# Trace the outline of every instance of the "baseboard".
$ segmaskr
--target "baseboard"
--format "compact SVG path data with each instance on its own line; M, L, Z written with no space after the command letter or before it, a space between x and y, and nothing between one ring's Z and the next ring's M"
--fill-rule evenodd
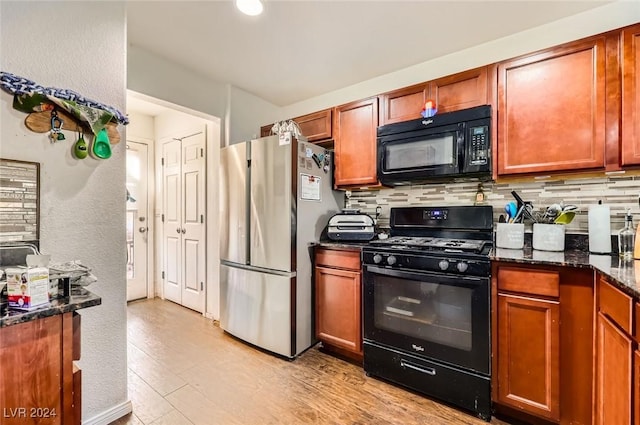
M128 400L101 413L89 419L82 422L83 425L108 425L114 421L132 412L132 403Z

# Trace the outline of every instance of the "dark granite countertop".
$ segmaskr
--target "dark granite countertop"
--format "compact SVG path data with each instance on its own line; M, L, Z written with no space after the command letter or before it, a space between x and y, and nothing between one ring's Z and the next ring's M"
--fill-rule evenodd
M80 309L98 305L101 304L101 297L96 295L82 287L77 287L73 286L71 290L71 296L54 299L50 303L31 311L23 311L10 308L5 316L0 317L0 328L43 318L74 311Z
M594 255L585 250L567 250L560 252L539 251L526 247L520 250L496 248L491 252L491 260L512 262L523 264L565 266L587 268L592 268L605 274L613 284L632 297L640 300L640 260L623 261L616 255Z
M361 251L363 247L369 246L369 241L363 241L359 242L355 241L336 241L324 240L326 241L321 241L310 244L314 247L326 248L340 250Z
M522 264L562 266L594 269L606 275L612 283L629 295L640 300L640 260L621 261L615 252L613 255L596 255L588 253L588 240L582 235L572 235L567 240L566 251L558 252L535 250L531 248L531 240L525 236L525 248L521 250L516 250L500 248L494 248L490 255L491 260L511 262ZM360 250L369 245L368 241L360 242L323 240L310 245L316 247L343 250Z

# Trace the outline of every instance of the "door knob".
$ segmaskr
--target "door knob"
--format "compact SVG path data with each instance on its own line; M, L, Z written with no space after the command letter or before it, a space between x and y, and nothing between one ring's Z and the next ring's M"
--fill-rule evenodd
M181 231L180 227L179 229L178 227L176 230L177 233L180 233Z
M182 230L182 234L185 234L186 233L186 229L184 228L182 228L181 232Z
M147 230L147 228L143 226L141 227L139 227L139 232L142 233L146 232Z

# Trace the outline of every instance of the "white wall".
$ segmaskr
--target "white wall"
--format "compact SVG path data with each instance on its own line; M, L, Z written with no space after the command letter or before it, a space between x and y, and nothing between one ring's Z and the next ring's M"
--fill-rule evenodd
M26 129L23 123L26 115L12 109L12 96L3 91L0 95L0 157L39 162L41 167L41 250L52 255L52 261L80 260L91 268L99 281L88 288L102 298L102 305L82 310L82 358L79 363L82 370L82 409L85 422L114 410L130 410L127 395L125 203L125 142L113 146L113 156L106 160L87 159L77 160L71 156L71 147L75 140L75 134L66 132L67 140L51 144L45 134L36 134ZM19 2L1 1L0 6L0 69L29 78L42 85L72 89L84 95L123 110L125 105L126 35L124 5L118 2ZM126 136L121 125L121 136Z
M260 126L276 120L280 115L280 108L238 88L206 78L187 69L176 63L170 62L137 46L129 46L128 57L128 77L127 86L130 90L213 116L221 118L224 125L222 139L223 145L239 141L246 140L259 133Z
M143 114L135 112L127 112L130 122L127 128L127 137L129 140L138 139L153 142L155 133L154 125L156 124L153 116Z
M637 1L625 1L613 3L510 36L467 49L369 80L285 107L281 109L282 118L294 117L317 111L399 88L411 85L507 59L614 29L640 22L640 7ZM543 8L545 2L541 2Z
M229 101L227 111L227 127L229 131L225 138L228 144L232 144L252 139L260 136L260 127L266 124L272 123L279 119L281 114L280 109L272 104L236 87L229 86Z

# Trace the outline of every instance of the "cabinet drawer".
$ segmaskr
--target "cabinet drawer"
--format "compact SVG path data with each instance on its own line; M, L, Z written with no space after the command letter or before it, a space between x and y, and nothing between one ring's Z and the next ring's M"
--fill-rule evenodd
M359 271L361 267L360 258L360 251L354 251L332 250L324 249L320 249L316 251L315 259L316 261L316 266L322 266L347 269Z
M631 297L625 294L602 279L600 279L598 288L599 304L599 311L608 316L615 322L628 334L632 335L632 311L633 305Z
M559 282L560 278L558 272L524 268L500 267L498 271L498 289L502 290L541 296L554 297L559 297Z

